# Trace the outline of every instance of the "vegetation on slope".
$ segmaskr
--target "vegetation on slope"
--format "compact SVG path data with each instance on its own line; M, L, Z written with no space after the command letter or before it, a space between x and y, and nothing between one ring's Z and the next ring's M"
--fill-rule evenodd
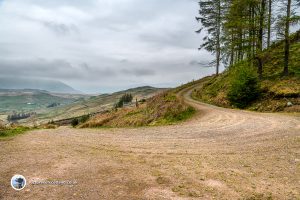
M46 109L41 112L38 112L37 117L35 120L46 123L50 120L55 120L53 121L59 120L77 117L99 112L102 111L112 109L114 105L124 94L129 93L136 97L140 99L152 97L159 92L167 90L163 88L155 88L148 86L143 87L134 88L127 90L118 92L110 94L102 94L97 96L93 96L88 98L83 98L79 99L73 103L65 106L56 107L51 109Z
M0 124L0 138L4 138L11 137L21 134L29 130L31 129L27 127L20 127L22 126L15 127L11 126L13 127L7 127Z
M290 54L289 67L290 72L288 76L282 76L282 69L284 64L283 43L274 44L273 46L262 53L262 59L264 62L264 68L262 79L259 80L256 72L256 66L250 64L246 61L241 62L228 68L225 72L218 76L214 76L210 77L203 87L198 89L193 93L193 97L202 101L224 107L235 107L246 108L250 110L263 111L274 111L300 112L300 56L300 42L292 39ZM229 99L234 96L238 99L238 93L246 92L247 95L251 95L252 91L255 97L248 100L237 101L237 99ZM245 82L245 78L251 76L253 83ZM248 86L248 87L235 88L235 95L233 91L236 85L244 86ZM238 77L238 72L243 73L242 76ZM257 92L256 89L256 80L257 82ZM246 88L250 89L248 93ZM242 71L246 69L246 73Z
M195 113L194 108L185 104L182 99L178 98L175 93L169 91L157 95L148 99L145 103L140 105L136 108L125 108L112 111L108 113L103 114L93 117L83 124L78 126L82 128L95 127L132 127L143 126L164 125L171 124L187 119Z
M63 105L68 104L74 102L75 98L69 98L61 97L57 95L46 92L48 91L32 90L0 90L0 112L4 112L3 113L7 112L16 111L20 112L21 111L28 112L35 111L39 109L46 108L49 106L54 104L54 103Z

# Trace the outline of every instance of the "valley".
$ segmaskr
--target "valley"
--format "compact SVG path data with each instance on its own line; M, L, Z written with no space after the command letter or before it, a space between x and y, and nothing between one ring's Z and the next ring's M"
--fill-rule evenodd
M164 88L157 88L146 86L126 90L110 94L94 95L74 94L54 93L38 90L0 90L0 119L7 124L7 116L14 112L13 111L21 113L36 112L36 114L27 119L19 120L18 123L25 125L31 125L47 123L53 120L59 120L71 118L112 109L114 105L123 94L129 93L139 100L148 98L156 94L165 90Z

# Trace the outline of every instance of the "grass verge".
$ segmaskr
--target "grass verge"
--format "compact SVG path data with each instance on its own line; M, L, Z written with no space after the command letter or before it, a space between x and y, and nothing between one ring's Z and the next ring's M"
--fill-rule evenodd
M30 128L28 127L10 127L8 128L4 127L0 127L0 139L3 138L7 138L11 137L25 133L25 132L30 130Z

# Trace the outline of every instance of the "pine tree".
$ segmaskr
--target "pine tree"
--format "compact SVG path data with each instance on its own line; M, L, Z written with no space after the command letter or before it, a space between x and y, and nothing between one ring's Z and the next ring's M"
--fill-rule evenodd
M261 3L259 11L259 27L257 51L257 55L256 57L258 61L258 73L260 78L262 78L263 68L263 63L261 58L260 55L263 50L263 45L264 31L265 23L264 25L265 20L266 8L266 0L261 0Z
M258 12L257 10L259 7L258 1L254 0L248 0L242 1L238 0L234 0L229 3L229 7L228 12L226 15L226 22L224 23L225 29L225 35L227 35L227 45L225 46L230 46L230 56L228 53L227 55L230 59L231 64L241 61L245 59L253 59L257 51L258 37L257 31L258 29L257 16L258 18Z
M284 69L283 73L286 77L289 73L288 67L289 63L289 59L290 41L289 34L290 30L290 26L291 8L291 0L287 0L287 7L286 12L287 12L286 16L285 29L285 43L284 56L285 54L284 61Z
M202 24L202 28L195 32L200 33L201 33L204 28L208 32L208 36L204 37L204 43L200 46L199 50L203 48L210 52L212 52L216 56L214 61L210 64L215 64L216 66L216 75L220 74L219 73L219 69L221 60L221 40L222 18L222 1L220 0L201 0L199 3L200 9L199 11L200 17L196 17L196 20Z
M276 30L276 32L285 42L285 47L284 74L288 75L288 66L290 39L290 25L300 22L300 17L296 16L292 6L300 6L300 0L280 0L285 5L284 10L279 10L280 15L273 26L273 3L279 0L199 0L200 9L199 11L200 17L196 17L197 21L202 23L202 28L195 32L200 33L204 30L207 32L207 36L202 40L204 40L199 49L204 48L216 56L212 64L216 64L216 73L218 74L221 60L225 66L232 65L241 61L247 61L249 65L257 64L257 73L261 79L263 75L263 61L262 53L264 49L270 47L272 38L272 32ZM276 12L278 7L276 6Z
M296 24L300 21L300 17L295 13L293 8L300 5L300 1L298 0L294 2L291 0L282 0L282 4L285 6L279 10L285 14L281 15L283 14L278 15L278 18L276 26L277 30L277 34L279 37L279 39L282 38L284 39L284 64L283 75L286 76L289 74L289 66L290 46L290 26Z

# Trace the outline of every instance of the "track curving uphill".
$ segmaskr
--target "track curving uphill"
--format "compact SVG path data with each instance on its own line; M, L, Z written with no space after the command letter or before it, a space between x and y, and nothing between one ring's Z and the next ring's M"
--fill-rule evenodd
M183 123L171 126L136 128L102 129L74 129L67 127L61 127L55 130L37 130L17 137L11 140L0 141L0 199L129 199L221 199L296 199L300 197L300 117L266 113L259 113L221 108L195 101L191 97L191 93L195 86L179 92L187 103L195 107L198 111L195 117ZM27 185L23 191L17 192L10 187L10 178L15 174L21 174L27 178ZM44 181L46 180L76 180L76 185L32 185L33 181Z

